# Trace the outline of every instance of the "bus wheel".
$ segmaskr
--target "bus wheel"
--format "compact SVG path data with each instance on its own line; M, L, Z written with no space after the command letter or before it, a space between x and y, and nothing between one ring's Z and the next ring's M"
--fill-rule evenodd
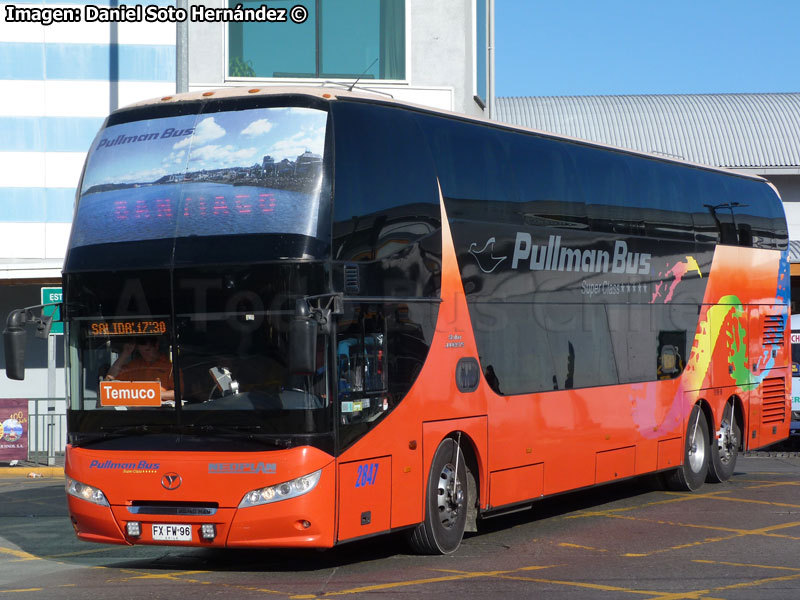
M694 491L700 488L705 481L709 466L709 456L710 452L708 427L706 419L699 405L695 405L691 412L686 433L683 465L676 470L668 474L666 478L666 483L669 488L676 491Z
M710 442L711 457L709 463L709 468L706 481L713 483L720 483L728 480L733 474L738 454L738 449L741 437L741 431L735 417L733 402L729 402L725 407L719 429L714 437Z
M458 548L463 536L467 515L468 499L467 472L464 455L457 443L451 438L446 438L439 446L432 461L427 488L425 510L425 520L409 533L409 542L412 550L419 554L450 554Z

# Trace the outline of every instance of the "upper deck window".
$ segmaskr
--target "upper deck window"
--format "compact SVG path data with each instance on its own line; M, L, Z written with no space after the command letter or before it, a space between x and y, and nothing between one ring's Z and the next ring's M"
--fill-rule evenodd
M286 9L287 19L286 23L252 22L231 22L228 26L228 77L286 78L314 78L380 80L401 80L405 78L405 0L275 0L269 3L269 9ZM229 0L230 8L240 4L245 8L258 8L264 3L259 0ZM298 6L305 7L307 18L301 23L293 22L291 16Z
M247 110L192 114L126 122L106 127L96 139L89 154L69 248L108 243L241 234L295 234L312 238L327 237L329 228L321 197L327 113L319 110L295 107L275 107Z

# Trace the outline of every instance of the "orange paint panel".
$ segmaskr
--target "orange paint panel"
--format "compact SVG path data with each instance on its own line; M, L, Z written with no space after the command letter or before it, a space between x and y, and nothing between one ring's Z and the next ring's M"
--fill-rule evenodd
M251 453L152 451L103 451L67 446L65 472L67 476L103 490L112 508L98 506L76 498L68 497L70 516L77 521L78 534L81 539L111 543L163 544L150 539L152 524L172 524L187 523L196 528L205 523L216 524L218 535L214 542L201 541L198 536L186 545L198 546L299 547L332 547L334 540L334 516L336 473L332 457L316 448L306 447ZM301 496L258 506L237 508L244 495L252 490L289 481L322 469L317 487ZM170 515L134 514L128 508L137 504L160 504L207 502L218 505L214 514ZM131 520L141 521L143 535L138 538L125 538L124 525ZM166 474L179 476L180 485L170 490L164 486L163 479Z
M494 508L538 498L542 495L543 489L544 464L538 464L492 472L490 476L490 505Z
M109 507L95 504L72 496L67 494L68 510L78 538L85 541L116 544L128 544Z
M391 457L380 457L339 465L339 517L338 540L344 540L385 531L390 528L391 494Z
M619 449L602 452L598 452L596 456L596 483L599 483L633 476L635 473L635 460L636 452L635 447L627 447Z
M681 464L682 458L683 443L681 438L675 438L667 440L658 441L658 463L657 468L660 470L677 467Z
M423 423L423 499L426 490L430 467L437 449L442 440L453 432L462 431L461 444L464 449L469 445L477 456L479 473L475 474L478 483L481 506L486 506L488 497L488 471L486 470L485 459L487 452L487 417L481 416L472 418L449 420Z
M226 542L226 547L332 547L334 542L335 464L329 464L322 471L319 483L311 492L298 497L263 505L238 509L233 516Z
M734 292L743 304L758 304L774 302L780 262L776 251L720 245L715 248L711 271L705 295L704 303L713 304L726 295Z
M161 386L159 382L123 381L102 381L100 385L100 406L118 406L161 407Z

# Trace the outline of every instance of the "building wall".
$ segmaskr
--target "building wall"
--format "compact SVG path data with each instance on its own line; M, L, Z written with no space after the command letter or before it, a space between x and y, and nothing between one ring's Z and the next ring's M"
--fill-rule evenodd
M76 188L86 152L104 119L110 111L134 101L174 91L175 69L175 24L78 22L43 25L30 23L6 22L6 11L3 5L0 27L0 142L0 279L28 277L32 268L45 276L58 276L68 237ZM58 4L83 10L87 3L72 1ZM44 2L27 2L19 6L38 6ZM109 6L108 0L94 4Z
M792 175L776 175L766 174L762 176L772 182L778 190L784 203L800 203L800 172ZM800 235L799 237L794 239L800 239Z
M39 304L40 282L58 283L69 234L76 189L87 150L108 113L119 107L143 99L175 92L175 25L155 23L91 23L83 19L86 4L104 7L120 4L112 0L59 0L58 6L80 9L80 22L43 25L32 23L8 22L6 4L27 7L54 6L42 1L0 2L0 155L0 321L3 325L10 309ZM46 342L29 336L28 350L30 369L24 382L11 382L0 369L0 397L46 397ZM63 394L63 369L58 369L57 394ZM169 5L169 0L149 0L144 4ZM0 348L0 368L6 364Z
M800 173L795 174L791 172L797 169L786 169L791 174L773 174L777 170L773 169L765 172L759 172L759 170L748 170L748 172L753 172L757 173L772 183L778 191L782 199L787 220L790 240L796 241L800 240Z
M359 87L383 90L398 99L478 116L487 116L485 111L473 98L475 91L475 37L473 33L475 25L475 0L406 0L406 80L400 83L365 80L358 83ZM189 26L189 88L195 90L226 85L318 85L324 80L280 80L260 78L254 79L231 78L226 76L227 35L225 23L195 23ZM227 7L227 0L199 0L204 5L210 7ZM291 23L278 24L266 24L265 27L292 27Z

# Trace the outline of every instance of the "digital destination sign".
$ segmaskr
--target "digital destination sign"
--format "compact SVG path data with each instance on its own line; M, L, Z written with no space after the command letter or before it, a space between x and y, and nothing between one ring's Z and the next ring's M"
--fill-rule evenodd
M324 111L306 108L274 107L200 115L181 115L112 125L102 131L89 153L70 243L71 248L89 245L200 236L272 234L318 235L327 115Z
M88 337L134 336L151 336L163 334L167 332L167 322L162 319L149 320L139 319L130 319L126 320L98 321L90 323L87 329Z

